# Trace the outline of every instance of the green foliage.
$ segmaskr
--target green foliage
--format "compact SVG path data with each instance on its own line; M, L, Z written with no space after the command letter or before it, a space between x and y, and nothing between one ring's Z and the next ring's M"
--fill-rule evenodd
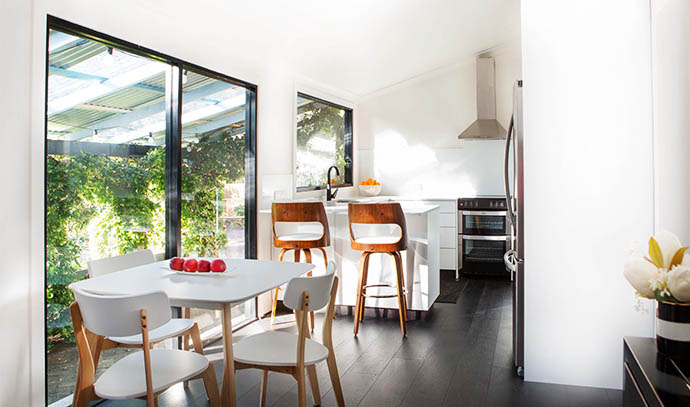
M96 246L102 258L145 248L164 247L165 147L157 147L140 157L114 157L82 154L78 156L48 156L46 160L46 287L48 335L55 339L73 340L68 309L73 297L67 285L84 277L87 248ZM228 240L225 231L217 226L218 203L222 201L224 184L244 179L244 140L242 136L232 135L226 130L186 146L183 154L182 183L183 198L182 209L183 247L186 255L215 256ZM96 242L89 242L89 236L96 237Z
M312 102L300 108L298 112L299 119L297 125L297 147L298 151L308 152L331 163L325 168L315 167L312 163L298 161L297 180L297 186L312 186L325 185L327 180L326 171L330 165L336 165L341 173L338 178L333 173L335 183L343 183L346 164L344 153L345 111L317 102ZM335 141L335 157L331 154L311 148L308 142L315 137Z
M216 213L223 213L225 209L216 206L221 204L223 196L217 195L223 191L226 184L244 178L244 167L238 164L244 163L244 154L245 148L244 138L230 133L222 133L208 137L198 143L191 143L183 150L182 177L182 189L183 193L182 208L182 236L183 256L189 256L195 254L199 256L217 256L220 248L224 247L227 242L227 236L224 231L219 229Z

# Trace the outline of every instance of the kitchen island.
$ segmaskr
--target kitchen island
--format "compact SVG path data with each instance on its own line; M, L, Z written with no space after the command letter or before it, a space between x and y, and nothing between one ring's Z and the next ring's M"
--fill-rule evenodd
M440 245L439 209L438 205L430 205L408 202L400 202L406 218L408 238L408 249L401 252L403 263L408 310L417 311L427 311L433 304L439 294L440 271L439 267ZM359 259L362 252L351 250L347 209L347 202L329 202L325 206L328 217L331 239L331 246L325 249L329 260L335 261L338 267L339 285L336 304L343 306L355 306L356 300ZM383 254L373 254L370 258L368 284L386 283L395 285L395 267L391 257ZM260 246L271 248L267 251L262 249L261 253L277 261L279 250L272 248L271 229L271 210L263 210L259 212L261 229L260 236ZM397 298L368 298L365 306L389 309L398 309ZM313 262L317 266L313 275L324 274L325 268L320 252L313 250ZM384 289L386 294L393 293L395 289ZM291 260L291 254L287 254L284 260Z

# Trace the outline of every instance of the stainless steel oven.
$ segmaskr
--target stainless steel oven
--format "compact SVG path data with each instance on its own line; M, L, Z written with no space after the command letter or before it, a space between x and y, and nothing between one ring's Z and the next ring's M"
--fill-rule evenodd
M463 198L458 199L458 267L459 273L470 275L489 275L505 277L509 276L503 261L504 254L510 249L511 237L507 216L506 201L504 196L483 196L479 197Z

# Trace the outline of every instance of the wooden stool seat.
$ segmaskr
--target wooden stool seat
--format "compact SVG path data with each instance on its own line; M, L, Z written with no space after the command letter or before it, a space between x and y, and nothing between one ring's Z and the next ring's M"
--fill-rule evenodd
M325 267L328 268L328 260L325 248L330 246L330 234L327 216L323 204L319 202L293 202L279 203L272 203L272 230L274 247L282 249L279 256L279 261L283 261L284 256L289 250L294 250L294 262L300 262L302 252L304 253L306 263L312 263L311 249L320 250L323 256ZM278 223L321 224L321 233L316 233L312 231L301 231L279 234L276 227ZM275 288L271 317L271 324L275 322L279 288ZM310 312L311 329L314 330L314 313ZM306 275L311 276L311 271Z
M390 298L397 297L401 331L402 335L406 337L407 303L401 256L399 252L407 249L407 236L405 216L399 203L349 203L348 208L348 214L351 246L353 250L363 251L359 264L359 279L357 287L357 296L354 323L354 334L357 335L360 321L362 321L367 298ZM368 274L369 256L374 253L388 254L392 257L396 267L396 279L395 284L387 284L379 282L374 284L368 284ZM378 234L367 236L355 236L353 225L359 224L378 225L391 225L396 226L395 230L399 231L399 235L383 234ZM367 288L395 288L395 294L367 294Z

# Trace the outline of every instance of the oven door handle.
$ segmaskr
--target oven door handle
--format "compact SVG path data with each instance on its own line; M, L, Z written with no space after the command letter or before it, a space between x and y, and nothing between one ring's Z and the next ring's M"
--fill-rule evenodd
M507 215L507 211L474 211L460 210L460 214L461 216L466 215L470 215L489 216L505 216Z
M462 235L462 239L465 240L489 241L506 241L510 239L510 236L506 235L502 236L489 236L469 235Z

